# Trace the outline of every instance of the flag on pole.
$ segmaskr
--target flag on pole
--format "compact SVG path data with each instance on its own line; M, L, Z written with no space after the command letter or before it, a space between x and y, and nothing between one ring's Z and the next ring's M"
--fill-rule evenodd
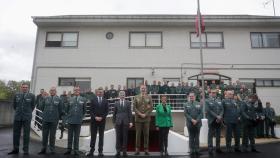
M197 37L199 36L199 21L200 19L200 23L201 33L204 33L205 29L204 17L202 16L199 9L198 9L196 17L195 26Z

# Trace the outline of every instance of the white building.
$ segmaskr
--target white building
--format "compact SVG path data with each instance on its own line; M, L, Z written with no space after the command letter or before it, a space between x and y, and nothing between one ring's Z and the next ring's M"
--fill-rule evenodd
M131 85L148 80L151 84L153 80L185 81L194 82L199 79L200 69L200 59L198 38L196 37L194 24L195 20L195 15L74 15L72 16L55 16L33 17L33 21L38 26L32 77L32 92L39 93L40 88L49 89L52 85L57 86L59 94L64 90L72 90L73 85L78 84L84 88L88 87L95 88L112 84ZM206 32L203 36L204 47L203 51L204 57L206 80L218 80L223 79L235 81L239 80L256 90L263 102L270 101L280 114L280 17L240 15L205 15Z

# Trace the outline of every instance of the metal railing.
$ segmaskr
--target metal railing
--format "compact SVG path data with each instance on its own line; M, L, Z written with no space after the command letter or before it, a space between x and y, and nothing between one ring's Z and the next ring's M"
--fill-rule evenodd
M187 101L186 98L187 97L183 94L150 94L151 98L152 96L153 103L153 107L155 111L157 104L158 104L162 101L160 101L162 95L164 95L168 97L167 103L171 105L172 111L176 111L183 112L184 108L183 104ZM41 132L42 126L42 111L36 108L35 109L33 112L32 123L32 129L36 132ZM109 113L108 117L111 117L113 113L114 107L115 102L119 100L119 98L114 98L112 99L108 99L109 105ZM88 100L86 107L86 113L84 119L83 119L85 123L91 119L90 112L90 107L91 105L89 101ZM135 96L130 96L125 98L126 100L130 101L132 106L133 106L133 100Z

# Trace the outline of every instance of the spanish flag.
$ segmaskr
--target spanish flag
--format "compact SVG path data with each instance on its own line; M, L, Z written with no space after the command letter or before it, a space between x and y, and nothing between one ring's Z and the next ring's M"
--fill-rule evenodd
M204 33L205 29L204 17L202 16L199 9L198 9L195 21L195 26L197 37L199 36L199 20L200 22L201 33Z

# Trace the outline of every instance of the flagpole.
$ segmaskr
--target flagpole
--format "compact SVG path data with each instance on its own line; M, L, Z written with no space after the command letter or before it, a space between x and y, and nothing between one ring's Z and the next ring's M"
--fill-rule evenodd
M200 57L201 67L200 71L202 82L201 80L202 84L202 98L201 102L202 100L203 110L203 115L204 119L206 117L205 114L205 90L204 86L205 88L204 81L204 76L203 69L204 71L203 60L203 56L202 45L202 41L201 32L202 34L201 25L201 20L200 5L200 0L197 0L198 10L197 9L198 15L198 28L200 48Z
M276 16L275 7L275 5L274 0L272 0L273 6L274 16Z

